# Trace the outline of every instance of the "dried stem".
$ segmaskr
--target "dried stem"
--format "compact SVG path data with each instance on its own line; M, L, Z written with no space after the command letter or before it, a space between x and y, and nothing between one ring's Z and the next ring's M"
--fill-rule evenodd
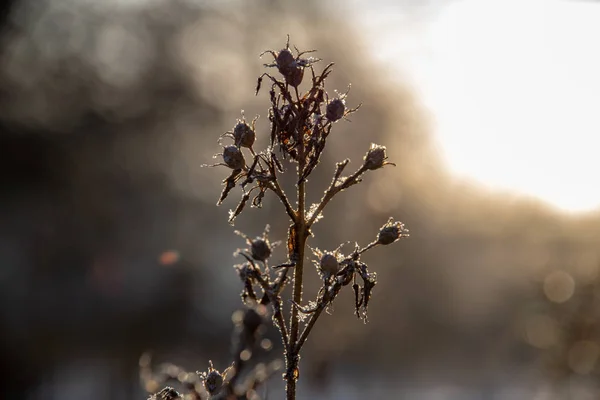
M296 133L299 138L298 155L299 161L297 171L298 180L297 191L297 199L298 209L296 214L295 227L297 238L294 245L298 247L293 250L297 261L294 269L293 284L293 302L300 304L302 300L304 260L307 235L308 230L305 214L306 181L300 181L305 166L303 132L299 130ZM286 382L286 392L287 400L295 400L296 396L296 383L298 375L298 365L299 359L296 347L298 339L300 321L297 307L292 307L291 312L289 345L286 356L287 367Z
M293 209L285 193L279 184L277 180L275 180L270 183L270 189L277 195L284 206L288 215L293 222L296 218L296 214Z
M307 339L311 331L322 312L325 308L325 304L321 304L311 315L298 341L296 344L295 351L299 353L303 345Z
M287 353L290 347L289 342L289 337L286 326L282 308L281 300L278 295L277 298L270 300L273 302L274 316L275 319L281 334L283 344Z
M373 241L363 248L357 251L357 255L360 255L373 248L379 245L381 243L378 241Z
M341 174L349 162L348 158L336 165L336 171L329 187L326 191L318 206L311 216L307 223L307 230L311 227L332 198L338 193L350 187L351 186L360 182L360 177L366 170L363 166L350 176L344 179L342 183L338 184Z
M293 222L297 221L296 220L296 214L291 205L285 193L281 187L277 178L277 174L274 162L268 163L269 169L270 174L272 175L273 179L270 183L270 187L273 192L277 195L284 206L288 215Z
M275 67L284 78L278 79L268 73L259 76L256 88L257 95L265 76L270 83L270 144L263 152L255 152L253 146L256 138L255 119L249 124L242 117L231 131L220 136L235 141L230 145L222 145L221 162L210 166L223 166L230 169L217 205L221 204L237 185L243 190L241 200L230 214L230 223L249 206L260 207L265 193L271 190L283 205L291 222L288 233L287 247L288 261L269 268L269 259L276 244L268 239L268 225L261 237L252 238L240 232L235 232L245 239L248 247L237 251L237 255L243 256L246 262L235 266L243 285L241 296L248 308L239 319L233 319L236 325L233 364L222 373L216 370L211 363L209 369L195 377L204 381L201 395L195 382L184 382L193 398L228 398L249 399L256 395L255 388L278 368L272 362L268 374L259 374L258 368L248 371L261 332L259 328L267 319L267 305L272 309L272 322L281 334L286 364L286 400L295 400L299 372L300 352L323 312L335 299L344 286L353 287L355 314L366 322L367 307L378 278L360 258L363 253L375 247L388 245L409 234L402 223L391 218L381 227L376 239L361 249L356 243L354 251L345 257L340 252L341 246L333 251L312 250L319 260L315 262L323 284L314 304L302 305L307 239L312 236L311 229L333 197L342 191L361 182L362 175L368 170L376 170L393 163L387 161L385 146L372 144L358 170L346 177L341 177L350 160L346 159L337 163L333 178L319 203L306 209L307 179L319 164L330 133L335 124L357 110L346 107L347 92L331 99L325 89L325 80L332 71L333 62L327 66L317 75L312 65L320 59L302 57L306 52L291 53L288 36L286 47L278 52L269 49L264 54L272 55L274 62L264 66ZM284 159L296 163L296 210L280 185L278 174L286 172L274 152L280 150ZM308 68L311 72L312 82L309 89L303 93L298 89ZM291 299L282 300L283 289L290 280L293 287ZM151 398L167 394L182 398L173 388L166 388ZM284 313L284 304L292 303L288 321ZM248 166L244 154L252 154L252 163ZM248 376L248 383L240 382L244 376ZM308 322L302 322L309 313ZM176 373L177 377L189 375Z

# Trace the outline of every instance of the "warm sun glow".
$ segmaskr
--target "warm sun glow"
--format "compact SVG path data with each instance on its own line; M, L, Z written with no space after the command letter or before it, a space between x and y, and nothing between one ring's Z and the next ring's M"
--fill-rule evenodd
M413 50L389 51L385 58L398 57L433 115L441 153L454 173L477 181L490 187L508 189L537 197L564 210L581 211L599 208L600 202L600 4L595 2L556 0L465 0L452 3L433 19L423 24L411 44ZM393 41L388 39L387 46L394 46ZM396 38L405 33L396 31Z

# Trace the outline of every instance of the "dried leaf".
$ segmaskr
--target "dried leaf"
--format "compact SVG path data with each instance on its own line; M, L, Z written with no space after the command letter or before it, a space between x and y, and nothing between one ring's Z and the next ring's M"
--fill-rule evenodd
M297 257L298 241L297 228L295 224L292 224L289 229L288 239L287 244L288 256L291 262L294 263L298 262Z
M235 219L243 210L246 204L250 197L250 193L245 193L239 203L235 210L230 212L229 220L228 220L230 224L233 224Z

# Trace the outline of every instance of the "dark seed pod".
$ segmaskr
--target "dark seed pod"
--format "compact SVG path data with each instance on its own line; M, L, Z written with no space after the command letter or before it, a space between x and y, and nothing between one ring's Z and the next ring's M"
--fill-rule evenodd
M236 145L225 146L223 152L223 159L225 164L230 168L234 170L242 169L245 165L245 160L243 155L241 151Z
M386 153L386 147L381 145L371 144L371 146L364 158L364 168L371 170L375 170L383 167L386 163L387 158Z
M212 395L217 393L221 390L224 380L222 375L217 370L212 369L208 373L204 379L204 386L208 393Z
M294 67L290 68L284 76L287 83L292 86L295 87L299 86L302 82L304 73L304 68L297 66L292 66Z
M345 104L344 100L337 98L328 103L326 109L326 117L329 121L334 122L340 119L344 116L345 110Z
M269 258L272 252L271 248L268 242L261 238L257 238L251 242L250 250L253 259L264 262Z
M281 50L277 55L276 59L276 63L279 71L282 75L286 76L295 64L295 59L293 55L290 50L286 48Z
M256 136L255 131L247 123L242 121L235 126L233 130L233 136L235 145L239 147L243 147L250 148L254 144Z
M378 236L378 243L384 245L388 245L394 242L402 237L408 237L408 232L405 228L403 223L398 221L395 223L391 217L386 224L380 228Z
M338 273L339 267L339 263L335 255L330 253L326 253L321 256L320 262L320 268L323 273L327 276L332 276Z
M150 397L151 400L180 400L181 398L180 394L174 389L171 387L166 387L162 389L162 390Z
M251 273L252 269L250 264L246 263L234 266L236 269L241 280L244 281L251 278L252 274Z

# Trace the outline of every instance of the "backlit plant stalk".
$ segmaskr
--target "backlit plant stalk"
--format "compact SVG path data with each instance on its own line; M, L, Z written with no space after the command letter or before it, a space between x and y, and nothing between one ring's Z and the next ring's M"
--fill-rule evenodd
M268 83L270 104L269 111L270 130L268 147L258 152L254 148L256 136L255 120L248 123L244 117L238 121L232 130L222 135L220 140L231 139L233 143L223 146L222 152L216 155L222 161L210 166L223 166L231 170L223 182L224 187L217 204L221 204L235 187L240 187L242 195L237 207L230 212L229 220L232 224L249 203L251 207L261 207L266 192L272 192L280 202L290 222L286 244L287 258L283 263L272 265L270 261L273 247L279 243L270 243L268 225L263 235L254 239L238 231L249 246L236 252L245 262L235 266L243 285L242 300L251 310L269 308L274 323L281 335L286 366L283 377L286 382L286 395L288 400L295 399L301 350L320 316L335 299L342 288L350 285L354 292L355 315L366 322L367 309L377 277L361 259L362 254L377 246L390 244L409 234L404 225L390 218L381 228L373 241L362 248L357 243L348 254L343 254L340 247L332 251L312 250L317 272L323 281L315 300L303 305L303 285L307 256L307 239L313 236L311 228L318 221L329 202L339 193L361 182L364 174L393 164L387 161L385 146L372 144L364 157L362 165L354 172L347 176L342 175L351 160L346 159L337 163L331 182L320 201L307 208L306 195L308 178L318 165L330 134L336 123L356 111L360 106L349 110L346 105L347 92L330 98L324 84L332 71L333 64L327 64L319 74L314 68L319 59L304 56L314 51L301 52L295 49L295 55L289 47L289 38L285 48L277 52L269 50L260 55L273 56L273 62L264 66L278 70L279 77L266 72L257 79L256 95L264 84ZM236 360L227 373L235 378L219 377L218 391L212 384L209 395L213 397L246 399L249 393L234 387L237 374L245 361L239 354L233 354ZM287 173L284 165L289 166L295 164L296 198L296 209L279 183L281 175ZM281 297L284 286L292 284L292 298L286 301ZM289 319L284 316L284 303L292 304ZM206 387L206 377L214 375L214 368L204 375ZM299 88L304 81L305 90Z

